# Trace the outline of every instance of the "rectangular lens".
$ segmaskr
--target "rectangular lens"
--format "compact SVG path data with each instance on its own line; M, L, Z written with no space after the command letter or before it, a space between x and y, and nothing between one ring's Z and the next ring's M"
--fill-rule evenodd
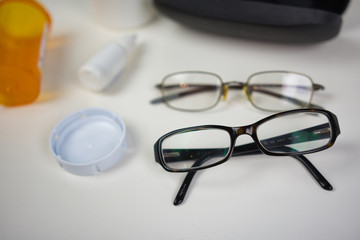
M308 76L296 73L284 72L263 72L252 75L249 79L246 88L246 92L249 97L251 102L257 107L261 109L273 111L282 111L306 107L310 104L313 91L313 85L312 81Z
M181 170L194 169L201 167L208 166L223 160L229 151L231 142L229 134L225 130L209 128L203 129L197 129L197 128L177 133L164 139L161 146L163 158L167 167L173 170Z
M170 107L182 110L193 111L198 111L207 109L213 107L219 100L221 96L221 92L222 84L220 77L214 74L205 72L180 72L178 73L170 74L163 80L162 87L162 94L165 101Z
M257 133L258 138L262 146L270 152L279 153L283 153L296 152L300 153L308 151L312 151L326 146L330 142L332 135L332 129L328 118L324 113L302 112L277 117L265 122L258 126Z

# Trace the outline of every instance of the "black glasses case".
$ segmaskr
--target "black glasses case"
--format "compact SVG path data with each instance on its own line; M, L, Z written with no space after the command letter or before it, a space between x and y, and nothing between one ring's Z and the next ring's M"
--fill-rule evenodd
M339 34L342 23L342 15L348 5L350 0L154 0L154 4L161 13L181 23L191 27L216 33L236 36L249 39L294 43L306 43L319 42L333 38Z

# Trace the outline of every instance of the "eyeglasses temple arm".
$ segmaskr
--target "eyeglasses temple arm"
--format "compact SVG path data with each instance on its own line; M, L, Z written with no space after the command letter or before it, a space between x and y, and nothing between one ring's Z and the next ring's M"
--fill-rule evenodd
M316 126L300 130L285 134L275 137L267 139L261 140L261 144L267 148L270 149L271 147L276 148L289 144L294 143L301 141L301 142L305 142L324 139L330 137L331 131L331 127L329 123L325 123ZM335 132L332 134L336 134Z
M292 155L291 157L295 158L296 159L305 166L305 167L309 172L315 179L323 189L328 190L332 190L333 188L332 186L325 178L307 158L303 155ZM253 148L257 147L255 143L249 143L251 144L242 145L235 147L232 156L239 156L248 155L248 149L254 149L252 154L259 154L262 152L258 149L256 153L256 150ZM282 146L277 149L281 150L285 150L289 152L296 152L296 150L292 148L286 146ZM251 146L254 145L256 146Z
M213 91L217 89L218 87L219 86L209 85L200 85L195 88L191 90L181 92L170 94L164 97L162 97L156 98L150 101L151 104L156 104L171 100L176 99L189 95L195 94L200 92L209 91ZM156 87L160 88L162 86L160 85L156 85ZM174 88L175 86L170 86L167 88ZM177 84L176 86L179 87Z
M313 85L313 89L316 90L324 90L325 88L323 85L314 83Z
M311 174L323 189L328 191L333 190L333 188L332 186L327 180L317 169L304 155L295 155L291 157L293 157L301 162Z
M176 206L182 203L185 197L192 180L195 175L197 171L191 171L193 172L188 172L182 183L174 200L173 204ZM212 159L207 157L206 157L202 157L196 161L193 165L193 167L199 166L207 160Z
M217 86L209 85L189 85L193 87L197 87L196 89L178 93L171 94L164 97L162 97L156 98L150 101L151 104L155 104L162 103L166 101L177 99L188 95L194 94L205 91L212 91L217 89ZM321 106L309 103L304 102L297 99L286 96L276 93L273 92L260 89L256 89L255 91L259 92L278 98L282 98L287 100L297 105L305 107L305 106L313 108L318 108L323 109ZM244 85L232 85L227 83L228 87L232 89L243 89ZM322 85L318 84L314 84L313 86L314 90L321 90L325 88ZM172 88L179 87L179 85L169 85L171 86L167 86L167 88ZM157 84L156 87L158 88L162 88L161 84ZM270 85L273 86L278 86L276 85ZM254 91L253 89L250 91ZM265 86L269 87L268 85Z
M303 101L287 96L283 95L273 92L260 89L253 90L257 92L258 92L275 97L281 99L285 99L290 102L296 104L296 105L304 107L309 106L309 104ZM312 105L311 103L310 105Z
M305 166L305 167L323 189L328 190L332 190L333 188L331 184L327 180L306 157L302 155L294 155L290 156L296 159ZM185 197L192 180L194 177L197 171L193 171L187 173L182 183L174 200L173 204L176 206L182 203ZM233 156L243 156L248 155L263 154L257 147L255 143L245 145L236 147L233 153ZM208 159L200 159L193 165L200 165ZM244 152L242 148L246 149ZM249 150L249 148L252 149L254 150Z
M246 91L249 96L252 91L255 91L259 92L278 98L282 98L288 100L288 101L300 106L307 107L324 109L322 107L311 103L307 103L297 99L282 95L274 92L268 91L261 89L261 87L279 87L282 85L272 84L261 84L259 85L252 85L248 87L247 87ZM326 88L322 85L318 84L313 84L313 90L323 90ZM296 86L298 88L302 88L300 87Z
M199 86L195 89L176 93L170 94L166 96L156 98L150 101L151 104L155 104L162 103L166 101L168 101L180 98L189 95L194 94L205 91L214 90L216 89L216 86L212 86L208 85L210 86L203 86L199 87ZM286 99L291 102L295 103L297 105L304 106L308 105L303 102L296 99L272 92L264 90L256 89L255 91L259 92L278 98L282 98ZM229 85L229 88L234 89L241 89L244 87L242 86L237 86ZM170 86L166 88L174 88L174 86ZM159 88L161 87L157 85L155 85Z
M196 173L196 171L192 171L194 172L188 172L182 183L174 200L173 203L175 206L179 205L183 202L187 192L192 180Z
M187 173L181 185L173 203L175 206L181 204L183 201L185 197L192 180L195 175L197 171L192 171ZM255 143L251 143L253 144L248 144L249 146L243 151L238 155L236 156L245 155L249 155L262 154L262 153ZM196 167L201 165L208 160L209 160L215 155L210 155L212 156L208 158L209 154L206 156L204 156L198 159L192 166L192 167ZM218 152L223 152L220 148Z

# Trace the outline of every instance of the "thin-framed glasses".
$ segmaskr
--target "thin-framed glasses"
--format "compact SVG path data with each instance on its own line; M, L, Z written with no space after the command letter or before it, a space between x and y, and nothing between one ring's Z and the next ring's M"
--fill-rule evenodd
M324 89L323 85L315 84L309 76L299 73L287 71L267 71L255 73L248 77L245 83L236 81L232 81L224 83L219 75L213 73L201 71L184 71L170 74L164 77L163 81L159 84L155 86L160 89L162 96L151 101L151 104L164 103L171 108L184 111L201 111L209 109L218 104L221 99L226 100L229 89L242 90L247 98L253 106L259 109L269 111L283 111L302 108L322 108L311 103L314 91Z
M263 154L275 156L290 156L300 161L309 171L321 186L324 190L332 190L332 186L311 163L304 155L320 151L331 147L340 133L340 130L337 118L334 114L326 110L320 109L297 109L278 113L263 119L253 124L245 126L233 127L214 125L208 125L198 126L180 129L170 132L159 138L154 147L155 159L166 171L173 172L189 172L185 179L174 202L174 206L180 204L183 200L192 179L196 171L216 166L225 162L232 157L257 154ZM236 146L236 139L243 134L251 136L253 143Z

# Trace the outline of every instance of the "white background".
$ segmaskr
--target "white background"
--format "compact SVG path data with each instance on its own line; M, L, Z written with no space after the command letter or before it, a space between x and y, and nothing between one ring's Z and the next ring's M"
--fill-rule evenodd
M187 28L158 14L152 22L136 29L110 30L94 21L91 9L91 1L63 1L49 0L43 1L50 11L54 21L45 59L42 93L37 101L29 105L12 108L0 107L0 240L27 239L247 239L339 239L360 240L360 120L359 98L360 90L360 1L353 1L344 15L344 22L340 35L332 40L312 45L290 45L252 41L206 33ZM325 91L317 93L314 102L337 114L342 132L333 148L307 156L335 188L332 192L324 191L301 165L288 157L253 156L234 159L220 166L203 171L195 180L183 204L176 207L171 204L185 174L168 173L154 161L153 145L160 136L174 129L201 124L217 124L233 126L249 124L269 115L253 108L240 92L230 92L228 101L220 103L215 109L200 113L187 113L172 110L163 105L152 106L149 101L160 94L154 87L166 74L182 70L204 70L220 74L225 81L232 80L244 81L251 73L264 70L292 70L308 74L318 83L326 87ZM126 155L117 166L107 172L94 176L85 177L73 175L61 169L50 152L48 141L51 130L62 118L75 111L89 107L99 107L113 111L122 117L127 127L128 147ZM79 82L77 72L82 63L103 46L118 36L136 32L139 37L139 44L124 74L110 89L102 93L90 92Z

